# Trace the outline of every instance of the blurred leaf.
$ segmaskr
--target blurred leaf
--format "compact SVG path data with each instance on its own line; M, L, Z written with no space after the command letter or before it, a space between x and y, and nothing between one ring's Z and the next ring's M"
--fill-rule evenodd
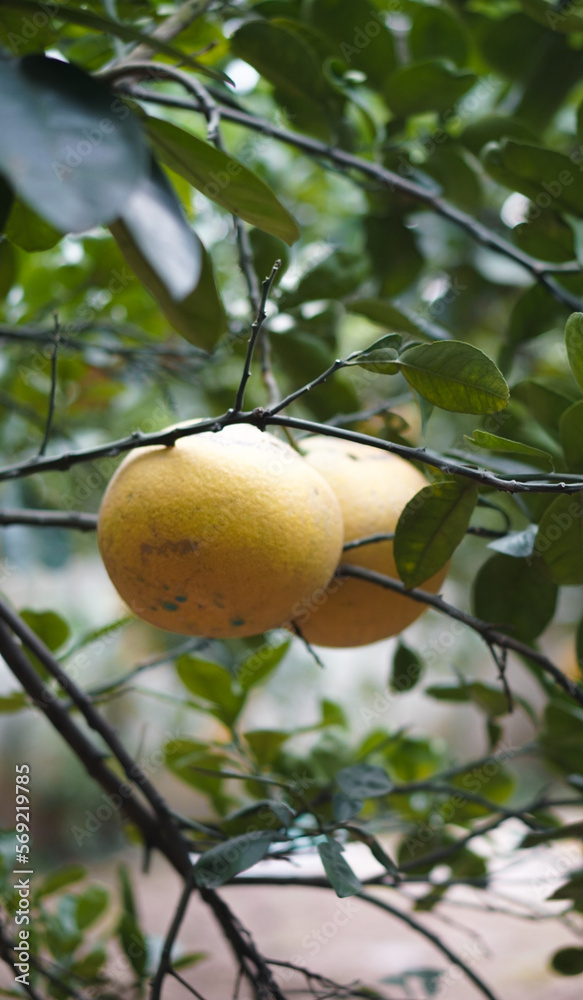
M399 575L408 588L419 586L429 579L444 566L464 537L478 498L478 488L469 480L458 480L436 482L421 489L405 506L399 518L395 532L394 545L394 557Z
M362 800L352 798L339 791L333 795L332 803L333 807L333 815L336 822L341 823L345 823L359 814L362 809L364 804Z
M275 669L285 657L291 645L291 640L274 647L268 646L262 646L243 660L235 669L235 676L242 689L246 691L263 682Z
M6 240L0 240L0 302L4 299L14 284L17 274L17 262L15 252L13 246Z
M531 208L530 215L525 222L518 224L512 231L512 235L517 245L526 253L545 261L562 262L576 259L575 234L570 224L557 213L550 209L542 209L537 206Z
M74 65L39 55L31 55L19 60L3 59L0 63L0 82L3 98L0 114L0 169L25 202L55 228L65 231L79 231L110 222L117 216L146 171L147 156L140 123L120 98L114 99L106 88Z
M558 888L549 898L550 900L563 899L573 899L577 900L583 898L583 873L579 872L567 882Z
M245 833L252 833L259 829L274 830L286 829L293 823L295 814L291 808L284 803L273 800L262 800L236 811L223 819L221 823L221 829L230 836L239 835Z
M557 5L546 0L519 0L525 13L546 28L555 31L568 33L573 32L583 32L583 17L577 10L575 4L562 5L562 9L558 9Z
M572 400L541 379L529 379L512 386L512 400L522 403L528 410L536 422L541 425L552 434L558 438L561 415L571 404Z
M211 712L228 726L232 725L240 712L245 700L245 694L235 694L232 689L232 678L228 671L218 664L186 654L177 659L176 664L177 673L184 685L194 694L208 701L213 705Z
M403 220L390 215L386 216L371 215L365 220L366 248L371 259L374 272L381 282L381 294L385 297L392 297L409 287L416 278L424 265L424 259L418 247L414 232L404 224Z
M351 799L363 799L381 797L389 793L393 789L393 784L386 772L381 767L367 764L358 764L341 769L336 776L336 782L341 791Z
M498 115L485 115L476 120L469 123L460 136L461 141L475 156L479 156L481 149L490 142L495 142L505 138L514 138L521 141L530 142L536 142L536 135L525 125L515 118Z
M525 642L529 643L542 633L554 615L557 598L557 587L541 567L537 558L521 559L497 553L483 564L475 578L473 602L475 614L499 630Z
M71 966L71 972L77 977L90 981L96 978L103 968L107 960L107 954L104 948L98 946L87 953L84 957L73 962Z
M91 885L77 897L76 916L78 927L83 930L93 924L104 912L107 908L109 903L109 893L105 888L99 885Z
M415 62L396 70L389 78L385 87L387 104L396 115L403 118L428 111L436 111L441 112L450 110L457 102L475 83L477 78L474 73L466 70L457 70L454 65L445 60L434 59Z
M247 732L244 735L251 748L253 755L260 765L264 766L271 763L282 745L289 738L291 734L278 730L255 730Z
M393 657L391 673L389 683L390 690L396 693L401 693L409 691L417 684L423 673L424 667L423 662L415 652L399 641Z
M50 249L62 239L63 233L54 228L19 199L15 197L4 231L7 239L16 246L29 253Z
M471 345L456 341L416 346L404 350L397 364L410 385L431 403L449 411L478 414L495 412L506 407L509 397L509 389L497 366L482 352Z
M352 69L356 69L366 74L371 84L383 90L388 76L395 67L396 59L393 40L390 30L386 27L383 17L365 0L313 0L308 9L310 21L325 35L334 41L344 62Z
M516 345L533 339L553 328L563 317L565 310L558 302L548 295L547 291L537 283L521 294L511 311L507 337L508 337L510 358L514 357Z
M552 969L559 974L565 976L574 976L583 974L583 947L573 947L562 948L554 954L551 963Z
M70 634L69 626L60 615L53 611L37 611L30 609L20 610L20 616L32 630L52 652L58 650L67 640Z
M28 707L27 696L22 692L14 692L14 693L2 696L0 696L0 714L8 714L18 712L27 707Z
M326 841L318 844L318 851L326 874L337 896L342 898L358 894L362 889L362 885L344 857L341 845L329 836Z
M39 899L59 891L64 887L85 878L87 874L87 869L80 865L71 865L55 871L45 877L35 891L35 897Z
M537 204L542 191L550 203L543 206L571 213L578 216L583 215L583 178L575 168L571 159L565 154L536 145L505 139L498 143L490 143L483 151L482 158L487 171L500 184L520 192Z
M551 455L546 452L523 443L514 441L476 428L472 433L472 437L465 435L466 440L472 445L497 452L513 454L543 462L549 469L553 469L553 460Z
M549 568L553 580L559 585L583 585L583 496L579 493L558 496L546 509L540 521L536 542L536 549L542 556Z
M297 288L282 295L280 306L284 311L301 303L314 300L344 298L357 288L366 276L368 269L366 258L362 255L338 249L309 271L301 280Z
M207 197L246 221L291 244L300 237L297 224L272 191L263 181L230 155L210 144L166 121L150 118L147 125L148 132L158 155L165 164L182 176Z
M583 472L583 399L568 408L561 414L559 426L561 443L569 471L574 472ZM583 365L580 373L583 374Z
M215 888L224 884L242 872L252 867L265 857L273 841L273 833L255 832L231 838L207 850L197 861L194 867L194 875L196 883L200 887Z
M350 301L345 305L348 311L365 317L371 321L387 327L393 330L417 335L423 332L421 327L417 326L413 320L402 311L389 302L379 299L359 299Z
M464 65L468 51L468 37L462 22L446 9L432 6L418 6L414 13L408 38L412 59L417 60L440 58L449 60L459 66Z
M345 714L340 705L327 699L322 699L320 704L321 712L321 718L320 727L334 726L332 725L348 728L348 722Z
M208 953L204 952L191 952L176 956L172 955L172 964L173 968L178 970L191 967L196 964L202 961L208 957Z
M274 279L274 284L277 285L286 271L289 264L290 254L288 247L284 242L259 228L252 228L249 232L249 238L252 250L255 270L260 281L264 280L270 274L274 264L279 258L281 265Z
M573 313L567 321L565 329L565 342L569 363L574 376L580 389L583 389L583 313Z
M528 833L523 839L520 845L521 848L528 848L542 844L571 838L579 840L583 837L583 821L564 824L547 830L532 832ZM583 885L582 887L582 896L583 894Z

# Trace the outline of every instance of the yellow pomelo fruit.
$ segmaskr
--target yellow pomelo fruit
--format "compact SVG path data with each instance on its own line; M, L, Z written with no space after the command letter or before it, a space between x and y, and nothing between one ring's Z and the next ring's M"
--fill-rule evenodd
M107 487L99 512L98 541L104 564L117 591L136 615L155 625L174 632L220 638L251 636L290 622L301 602L328 582L339 562L343 541L343 524L338 500L324 479L294 450L270 434L246 425L231 425L217 433L207 432L178 439L173 447L158 446L134 450L123 461Z
M344 521L345 542L380 533L393 533L405 504L428 482L413 465L398 457L370 446L322 436L316 436L300 442L306 461L323 476L338 497ZM327 599L319 606L313 604L297 621L303 636L313 644L332 647L346 647L364 645L398 634L422 614L426 607L413 600L369 582L348 578L334 581L328 589ZM342 562L367 568L399 580L393 554L393 541L384 541L348 551L342 555ZM439 591L447 571L445 567L420 587L431 592Z

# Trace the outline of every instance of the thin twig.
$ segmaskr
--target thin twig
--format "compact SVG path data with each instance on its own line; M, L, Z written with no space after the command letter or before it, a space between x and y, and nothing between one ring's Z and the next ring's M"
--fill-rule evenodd
M574 311L583 311L583 301L566 290L553 279L550 275L580 273L581 267L577 261L563 263L543 262L524 252L465 212L410 178L400 175L373 161L361 158L307 136L286 130L244 111L220 103L218 109L220 117L294 147L321 161L328 161L344 170L355 171L370 177L393 192L398 191L425 205L431 210L464 231L477 243L514 261L528 271L555 299ZM130 91L134 98L171 107L202 111L200 104L194 105L189 101L167 95L151 94L134 88Z
M407 589L402 582L368 569L342 563L337 570L338 576L357 578L396 592L415 601L428 605L438 611L464 624L481 636L489 647L496 646L502 649L510 649L538 664L547 673L579 704L583 706L583 687L570 680L564 673L543 654L522 642L495 629L490 624L467 613L444 601L440 596L415 588Z
M318 667L325 669L325 664L316 652L311 643L306 638L297 622L292 622L292 628L295 634L303 643L307 651L316 663Z
M274 264L270 274L263 282L261 296L257 314L252 326L242 375L235 399L233 410L233 415L241 415L246 387L251 374L251 365L256 344L266 315L265 310L272 285L282 261L277 260Z
M58 320L55 318L55 331L53 337L53 349L51 355L51 384L48 410L44 434L38 453L39 458L44 455L50 438L54 415L56 398L58 367L59 331Z
M84 532L94 531L97 527L97 515L78 511L66 512L47 510L23 509L13 509L1 508L0 513L0 526L8 527L14 525L27 525L41 527L77 529Z
M172 976L188 991L199 1000L205 1000L205 997L201 993L197 991L195 987L188 983L173 967L168 970L168 974Z
M164 943L156 972L151 982L150 1000L159 1000L165 976L171 971L171 955L173 947L188 906L194 887L191 874L185 880L183 890Z

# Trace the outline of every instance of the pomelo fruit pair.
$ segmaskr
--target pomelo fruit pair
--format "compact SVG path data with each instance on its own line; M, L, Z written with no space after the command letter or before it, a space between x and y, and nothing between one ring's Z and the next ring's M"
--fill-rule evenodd
M217 638L246 637L297 621L305 639L321 646L359 646L399 633L423 612L423 605L367 582L347 578L331 581L340 562L364 566L397 578L390 540L342 552L345 542L378 533L393 533L403 507L427 482L408 462L376 448L322 436L301 440L303 456L271 434L240 423L178 439L174 445L135 449L124 459L107 487L99 512L98 541L104 564L116 589L134 613L151 624L173 632ZM437 592L446 573L445 568L423 586Z

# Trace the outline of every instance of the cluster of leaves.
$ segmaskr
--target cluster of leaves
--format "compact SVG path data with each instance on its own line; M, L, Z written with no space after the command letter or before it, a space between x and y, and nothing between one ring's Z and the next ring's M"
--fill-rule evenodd
M542 0L263 0L244 4L202 3L196 17L170 44L154 31L167 20L167 7L120 2L116 16L100 2L49 5L33 0L3 0L0 30L0 337L6 346L0 376L0 431L10 460L30 458L31 427L41 440L49 405L52 354L58 333L58 378L51 448L83 440L100 441L230 407L239 381L250 312L234 239L228 239L232 214L243 231L243 258L260 279L282 261L267 322L275 378L290 393L336 364L334 375L297 400L296 414L347 425L401 445L422 444L446 454L425 491L407 506L395 531L395 559L407 587L420 585L465 546L457 566L478 618L531 645L555 619L559 588L583 585L583 523L580 494L516 493L457 474L460 464L518 482L571 480L583 473L583 317L577 306L583 283L576 261L583 214L583 15L576 4L558 5ZM245 649L225 644L209 660L187 653L175 659L184 710L216 719L221 738L184 737L163 747L168 770L208 800L208 823L193 832L199 886L220 886L265 857L317 844L327 877L340 896L361 891L341 849L348 838L364 841L390 878L427 875L446 858L452 877L487 886L487 863L463 841L480 819L503 817L525 798L509 760L486 772L468 761L457 768L433 740L377 727L371 710L372 731L355 740L342 705L322 700L317 724L289 729L241 729L240 719L255 688L269 681L288 649L266 638ZM534 663L524 661L539 683L544 707L513 699L538 728L542 764L558 789L579 796L583 785L583 713ZM108 906L97 889L62 896L57 910L44 911L42 899L65 883L37 889L37 933L64 975L100 977L105 959L102 942L87 950L83 932ZM23 506L95 510L113 463L23 479L11 496ZM429 676L423 692L430 698L478 708L494 762L510 705L502 687L465 673L444 684ZM65 659L74 647L62 617L31 604L23 616L51 650ZM385 702L416 687L424 676L423 656L401 643L395 653ZM533 806L524 848L581 834L570 824L563 835L553 810ZM35 557L51 565L90 545L54 532L52 543L36 540ZM496 518L496 538L472 551L465 537L484 513ZM127 954L137 915L125 881L123 914L115 930ZM581 949L568 949L554 957L557 973L581 972ZM576 875L554 894L581 912L581 875ZM230 83L243 62L255 82L240 100ZM430 887L416 907L429 910L448 892L446 884ZM21 692L0 699L3 713L23 711L29 704ZM150 70L130 67L134 44L153 55ZM379 831L399 834L394 860L380 844ZM140 982L152 971L144 948L132 969ZM248 384L251 405L266 404L259 379ZM583 626L573 621L577 661L583 657ZM213 117L215 101L224 115L219 133Z

